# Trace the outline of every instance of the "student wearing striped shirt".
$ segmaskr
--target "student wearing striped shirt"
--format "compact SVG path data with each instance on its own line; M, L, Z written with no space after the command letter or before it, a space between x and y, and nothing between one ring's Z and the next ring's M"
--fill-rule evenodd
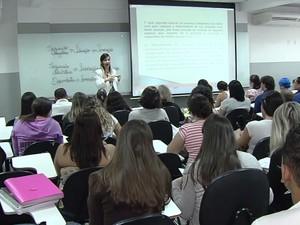
M187 123L180 127L179 132L175 136L169 145L168 144L167 152L179 154L178 153L185 149L189 154L188 164L192 163L196 158L199 152L202 142L203 137L202 132L202 127L205 120L212 112L212 106L207 97L206 97L201 94L194 94L189 97L188 102L188 109L192 115L192 119L190 123Z

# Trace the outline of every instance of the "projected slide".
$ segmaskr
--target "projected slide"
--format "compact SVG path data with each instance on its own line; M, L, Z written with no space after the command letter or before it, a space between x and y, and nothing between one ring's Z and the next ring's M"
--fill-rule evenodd
M133 74L132 81L132 91L134 96L138 96L146 86L165 84L170 88L173 94L181 94L190 93L191 89L196 86L199 79L207 79L215 88L217 82L221 80L228 81L235 79L235 52L234 19L234 9L230 8L218 8L173 6L135 5L130 5L131 46L132 62L132 70Z

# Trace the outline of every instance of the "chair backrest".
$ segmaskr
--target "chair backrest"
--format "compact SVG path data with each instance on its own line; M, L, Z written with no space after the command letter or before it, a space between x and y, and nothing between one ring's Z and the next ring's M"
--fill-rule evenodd
M251 117L249 113L246 109L236 109L232 111L225 117L231 122L231 123L234 130L241 129L242 131L245 127L248 121L250 121Z
M215 179L206 189L202 199L199 217L201 225L210 225L214 224L223 225L250 225L253 220L266 214L268 210L269 196L269 185L267 177L263 171L255 169L238 169L240 170L230 171Z
M64 135L68 137L67 139L70 143L72 137L74 126L74 124L72 123L68 123L63 129L62 131Z
M150 214L152 215L148 215L137 217L131 218L120 221L114 224L115 225L175 225L170 218L164 215L158 214Z
M6 126L13 126L15 121L15 118L14 118L10 120L6 123Z
M36 142L27 147L24 152L24 155L38 154L40 153L49 152L51 156L52 159L54 160L55 155L58 147L59 145L60 144L53 141L43 141L41 142Z
M264 138L258 141L257 144L256 144L252 154L254 155L252 156L255 156L257 160L259 160L266 157L269 157L270 151L270 146L269 148L270 142L270 137L265 137L267 138Z
M167 121L159 120L161 121L150 122L149 125L152 131L154 141L155 140L160 140L164 142L164 143L168 145L171 141L173 136L171 135L173 134L172 129L171 123Z
M169 153L162 153L164 154L159 154L158 156L160 159L162 161L169 171L172 179L173 180L177 178L182 176L181 172L180 172L179 168L182 168L182 164L178 155L177 154Z
M0 149L0 172L3 172L3 165L6 160L7 156L6 158L6 153L5 152L2 148L1 146Z
M118 110L114 112L113 111L113 116L117 119L121 126L123 126L128 120L128 118L130 111L126 110Z
M91 167L93 168L82 169L70 175L70 176L66 181L63 188L64 198L62 199L64 207L63 212L64 216L65 216L71 220L81 223L88 222L89 218L87 205L88 191L89 190L88 183L89 175L93 172L102 169L99 167Z
M174 106L166 106L162 108L166 111L166 112L168 116L170 121L174 126L179 127L180 123L179 125L180 119L179 112L178 112L176 107Z
M62 124L63 116L65 115L56 115L51 117L53 118L53 119L57 121L60 125L62 129Z

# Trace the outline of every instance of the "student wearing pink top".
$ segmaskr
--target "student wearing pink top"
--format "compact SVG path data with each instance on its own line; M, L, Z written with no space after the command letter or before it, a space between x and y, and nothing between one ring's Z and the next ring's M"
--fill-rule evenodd
M189 154L188 163L192 163L195 159L199 152L202 142L203 137L202 132L202 127L205 120L212 112L212 106L207 97L197 93L198 94L193 94L189 97L188 102L188 109L192 115L192 119L190 123L187 123L180 127L179 132L175 136L169 145L168 144L167 152L179 154L178 153L185 149Z

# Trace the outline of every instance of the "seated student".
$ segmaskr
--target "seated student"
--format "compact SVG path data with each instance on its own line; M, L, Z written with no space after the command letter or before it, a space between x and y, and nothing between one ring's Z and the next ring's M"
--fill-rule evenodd
M73 96L72 100L72 104L71 109L63 118L63 120L62 124L63 130L70 124L73 124L76 118L79 114L79 113L83 111L83 108L84 104L88 97L84 93L80 92L76 92Z
M245 95L244 90L240 82L236 80L232 80L229 84L229 88L230 98L226 99L222 102L220 107L219 112L222 115L227 115L232 111L236 109L245 109L250 112L251 102L248 98L245 98Z
M209 91L213 91L213 89L211 85L210 85L206 79L200 79L197 84L197 86L202 85L207 87L211 90Z
M147 123L162 120L169 121L168 115L167 114L164 110L159 107L161 106L160 99L160 95L156 87L152 86L147 86L143 91L140 99L140 103L143 108L141 109L134 110L130 112L128 120L143 120Z
M115 154L110 164L106 167L98 171L91 174L89 178L89 189L88 206L90 219L89 222L90 225L111 225L120 220L152 213L159 213L163 210L171 191L171 178L168 170L160 160L155 152L152 142L153 137L150 128L144 121L137 120L133 120L126 123L122 129L117 145Z
M157 87L160 94L161 103L163 107L172 106L173 106L177 109L179 116L179 121L182 122L185 120L183 113L178 105L173 101L171 93L169 88L165 85L161 85Z
M247 149L247 152L252 153L257 143L262 139L266 137L270 137L271 133L272 123L272 118L275 111L282 103L283 105L283 100L281 95L279 92L275 91L270 91L266 96L262 103L262 113L264 120L256 121L252 121L248 123L247 124L241 135L237 141L239 146L244 149Z
M96 112L90 111L85 111L80 113L76 118L74 126L73 134L71 143L62 144L58 148L55 157L54 162L57 172L61 177L61 184L63 185L68 177L74 172L80 169L98 166L104 167L110 162L113 156L114 152L114 145L106 144L102 141L103 135L100 120Z
M300 104L296 102L286 102L277 108L274 114L273 118L271 135L270 140L271 160L270 162L268 175L270 186L274 193L274 200L271 205L271 210L274 212L284 210L290 207L292 203L289 195L286 195L287 190L285 186L281 182L281 173L280 169L282 158L281 149L286 139L287 133L292 129L299 125L300 117Z
M238 153L235 148L235 139L233 129L230 122L223 116L216 114L211 114L206 120L203 126L203 142L200 150L195 162L190 166L187 173L180 178L178 178L172 182L172 196L174 201L181 211L181 218L189 222L190 225L199 225L199 214L201 201L205 191L204 187L206 187L210 184L212 180L221 175L226 171L238 169L244 166L254 168L261 169L256 159L248 153L242 154Z
M254 221L251 225L281 225L285 224L294 225L298 225L300 220L300 147L299 143L300 135L300 127L298 124L294 129L290 130L286 138L285 144L281 151L282 153L281 170L282 177L281 180L290 191L291 193L294 206L293 206L287 210L283 211L273 214L262 217Z
M96 98L92 97L88 97L84 105L84 110L91 110L96 112L99 117L103 133L103 136L104 140L110 137L115 138L119 135L121 128L121 126L116 118L107 111L100 103Z
M212 107L207 98L200 94L192 94L188 100L188 109L192 115L191 122L185 124L180 127L178 133L174 137L170 144L169 144L167 148L167 152L175 153L177 154L185 149L189 153L188 164L191 164L196 158L200 150L202 143L203 136L202 135L202 127L205 120L212 112Z
M211 105L212 109L214 106L214 102L212 92L210 88L206 86L199 84L201 85L199 85L194 88L193 89L191 93L191 95L197 94L201 94L206 97Z
M97 99L98 99L101 104L101 105L105 107L106 105L107 93L105 89L104 88L100 88L100 90L99 88L96 94Z
M21 100L21 111L20 115L15 118L14 123L15 124L18 119L27 115L31 114L32 112L32 104L35 99L36 99L36 95L32 92L26 92L22 95Z
M261 83L260 79L258 75L251 75L250 78L250 89L247 90L245 96L251 100L251 102L254 102L257 96L263 93L263 92L261 88Z
M70 111L72 104L73 103L69 102L67 98L68 98L66 91L64 88L59 88L54 91L55 100L56 101L52 106L52 116L60 115L64 115L68 112Z
M51 101L43 97L39 97L33 101L32 106L32 113L28 115L23 116L19 118L14 127L12 133L12 142L14 150L16 155L23 155L26 148L30 145L35 142L48 141L55 141L59 143L63 143L63 138L61 129L59 124L55 120L50 117L52 104Z
M220 92L217 96L215 102L214 107L219 107L224 100L228 98L229 98L228 86L226 82L224 81L220 81L217 83L217 87Z
M126 102L123 97L119 92L115 91L108 93L106 104L106 108L109 113L114 113L115 111L122 110L126 110L131 111L131 109Z
M261 79L261 88L263 92L262 94L257 96L255 100L254 111L256 113L261 112L261 107L262 99L264 99L267 92L275 89L275 82L273 77L269 76L263 76Z
M297 77L295 80L294 85L293 85L295 90L298 91L294 94L293 101L300 103L300 77Z
M279 80L280 92L284 100L284 102L291 101L293 100L293 97L294 95L290 89L291 85L291 83L289 79L286 77L284 77Z

